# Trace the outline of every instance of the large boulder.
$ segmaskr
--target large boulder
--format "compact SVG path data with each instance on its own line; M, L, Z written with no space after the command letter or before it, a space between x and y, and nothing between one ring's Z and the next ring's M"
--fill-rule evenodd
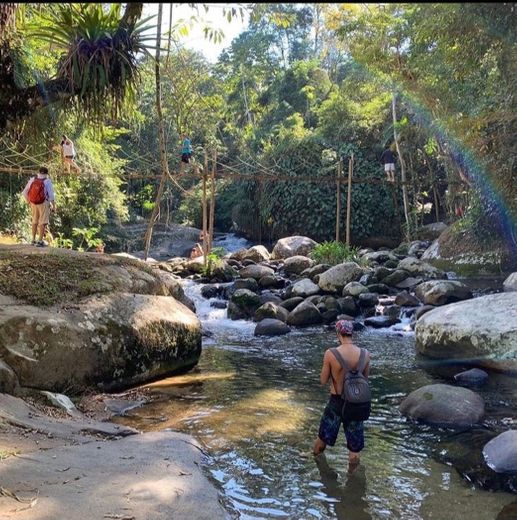
M229 294L233 294L237 289L247 289L253 292L257 292L259 288L257 280L253 278L243 278L235 280L235 281Z
M311 259L305 256L296 255L290 257L285 260L284 265L284 271L287 273L297 274L301 274L305 270L310 268L314 266L315 262Z
M337 299L338 309L341 313L356 317L359 313L359 309L354 298L350 296L345 297Z
M268 302L271 302L277 304L275 305L280 305L282 302L282 298L279 296L268 290L264 290L259 296L261 304L262 305Z
M192 367L197 363L201 352L201 329L199 321L193 312L172 297L123 293L115 293L110 295L96 296L64 309L43 309L31 306L16 305L0 308L0 354L16 374L21 385L51 391L74 393L90 388L108 390L128 387Z
M385 328L390 327L400 321L397 317L390 316L386 315L387 316L376 316L367 318L364 320L364 324L371 327L376 328Z
M285 286L286 280L276 275L266 275L259 279L258 283L260 287L269 289L274 288L281 288Z
M261 305L261 301L259 296L253 292L246 289L238 289L232 294L228 309L228 317L231 319L241 319L253 317L254 313Z
M254 317L254 321L258 322L264 319L269 318L276 319L281 321L285 323L289 314L289 311L283 307L279 306L272 302L266 302L255 311Z
M369 292L368 288L364 285L358 282L350 282L343 288L342 295L346 297L347 296L358 297L360 294Z
M318 264L305 270L300 275L309 278L313 281L315 281L315 277L326 271L331 268L331 266L327 264Z
M517 374L517 293L509 292L489 295L436 308L419 318L415 327L416 346L418 353L437 359L462 361L495 370Z
M419 258L424 253L427 248L429 244L426 242L417 240L410 243L408 249L407 255Z
M291 293L293 297L307 297L315 295L320 292L320 287L311 281L311 280L307 278L301 280L297 282L292 286Z
M410 290L417 286L418 285L423 282L422 278L417 278L409 276L400 282L395 284L395 287L398 289Z
M289 333L291 329L282 321L275 319L270 318L266 318L261 321L256 325L254 333L255 336L263 335L268 336L272 336L283 335Z
M239 271L239 276L242 278L252 278L256 280L260 280L262 278L266 276L274 276L274 270L268 267L260 265L249 265Z
M396 286L408 278L409 278L409 273L403 270L397 269L386 276L382 280L383 283L389 286Z
M200 274L204 272L205 270L204 259L205 258L201 256L187 261L184 266L187 271L191 273Z
M400 406L401 413L411 419L431 424L445 426L470 427L480 422L485 412L484 401L477 393L465 388L442 384L432 384L420 388L410 393L403 401Z
M422 239L427 240L434 240L438 238L448 227L445 223L441 222L436 222L434 223L428 224L421 227L418 234Z
M514 272L509 275L503 283L504 291L508 292L517 291L517 272Z
M416 287L415 292L416 296L425 304L438 306L465 300L472 298L472 292L466 285L458 281L452 280L434 280L432 281L424 282Z
M317 244L314 240L304 236L291 236L278 240L273 249L271 257L273 259L284 259L298 255L307 256Z
M241 254L237 259L241 261L246 260L251 260L257 263L270 260L270 254L265 247L261 245L257 245L252 247Z
M488 466L497 473L517 473L517 430L509 430L502 433L488 442L483 449L483 455Z
M400 293L395 297L395 304L400 306L413 307L419 306L420 304L419 300L414 296L410 294L406 291L404 291Z
M291 311L304 301L304 297L292 297L283 301L280 305L289 311Z
M215 265L211 274L210 280L225 283L233 281L234 279L238 277L238 271L224 260L222 260Z
M371 264L378 263L384 263L390 260L397 261L399 260L394 254L389 251L383 251L370 252L365 254L362 258L367 262Z
M375 307L378 303L379 301L378 296L376 293L372 293L366 292L368 293L361 293L358 298L359 300L359 306L362 308L368 308Z
M454 375L454 380L460 384L471 385L481 385L488 381L489 377L488 373L483 370L477 368L473 368L466 371L463 371L459 373Z
M413 275L421 276L430 279L446 279L446 274L442 271L425 262L414 257L407 257L400 261L398 265L398 269L402 269L408 272ZM398 284L395 286L400 287L400 285Z
M19 385L19 381L15 373L4 361L0 360L0 392L5 393L14 394Z
M322 290L330 292L341 292L347 284L353 281L357 281L362 275L362 270L356 262L347 262L345 263L339 264L319 275L319 280L318 285Z
M21 385L50 391L75 393L87 389L108 390L128 387L192 367L197 363L201 350L201 326L192 309L194 304L185 296L180 283L171 275L138 260L122 257L57 249L46 250L24 246L0 246L0 263L4 272L10 272L9 277L0 277L0 300L13 297L8 303L0 306L0 357L13 372Z
M304 301L291 311L287 319L287 324L295 326L305 326L314 324L318 324L322 322L322 318L321 314L317 308L312 302Z

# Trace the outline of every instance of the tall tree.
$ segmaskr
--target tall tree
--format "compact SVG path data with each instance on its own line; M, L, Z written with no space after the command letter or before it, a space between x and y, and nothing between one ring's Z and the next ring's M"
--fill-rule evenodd
M155 66L156 96L156 105L158 129L160 160L162 173L152 213L148 225L144 239L144 259L147 260L151 243L154 224L159 217L160 205L169 173L167 155L165 133L165 128L162 110L162 98L161 85L160 62L161 34L161 26L162 20L163 4L159 2L158 13L158 18Z

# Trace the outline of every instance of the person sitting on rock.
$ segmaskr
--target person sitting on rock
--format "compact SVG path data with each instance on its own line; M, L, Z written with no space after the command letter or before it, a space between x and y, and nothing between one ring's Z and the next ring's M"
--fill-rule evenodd
M338 354L342 357L347 366L360 368L361 356L361 349L354 344L352 337L354 327L352 322L347 320L341 320L336 323L337 336L339 343L338 349L327 349L324 355L320 379L321 384L326 385L330 380L330 398L325 408L321 419L318 436L313 448L314 455L318 455L324 451L327 445L334 446L342 423L343 425L349 452L349 471L353 471L359 463L360 457L360 452L364 447L364 436L363 421L350 421L342 418L343 401L342 394L345 371L333 350L337 350ZM369 374L370 364L370 354L365 350L363 375L367 378Z
M203 251L202 247L198 242L194 247L191 252L190 258L193 259L203 256Z

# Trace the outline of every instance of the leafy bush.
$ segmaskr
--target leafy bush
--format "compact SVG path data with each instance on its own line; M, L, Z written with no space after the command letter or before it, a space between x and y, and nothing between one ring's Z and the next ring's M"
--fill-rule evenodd
M226 253L225 249L221 247L215 247L207 256L207 262L205 267L203 271L204 276L209 277L213 275L215 269L221 265L221 259Z
M102 247L103 243L102 239L95 237L99 230L99 229L94 227L90 228L79 228L73 227L72 233L74 237L79 237L81 240L78 246L78 250L81 251L92 249L98 249Z
M327 241L317 245L311 252L310 256L316 263L321 264L337 265L344 262L351 261L357 262L359 260L358 249L341 242L331 241Z

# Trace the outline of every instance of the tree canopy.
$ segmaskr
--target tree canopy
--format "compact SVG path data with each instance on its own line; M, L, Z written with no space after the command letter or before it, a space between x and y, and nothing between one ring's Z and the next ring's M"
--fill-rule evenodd
M422 224L441 219L479 235L499 236L514 244L517 214L516 131L516 15L514 3L392 4L238 4L224 12L231 18L248 8L251 21L212 64L180 42L186 26L178 24L162 39L161 76L169 171L178 171L180 134L190 134L196 162L202 166L204 151L218 150L219 169L249 174L249 178L218 180L216 225L222 230L237 229L254 238L275 239L284 234L303 233L321 241L333 238L336 206L335 185L327 182L307 183L306 177L335 178L340 159L346 168L353 152L355 180L352 193L352 239L356 244L372 236L411 237ZM78 139L79 159L86 163L98 186L97 200L80 199L88 208L54 224L65 237L75 227L104 229L114 218L134 220L151 214L157 182L153 179L126 180L129 174L156 175L160 173L156 114L154 106L154 57L148 50L154 46L144 30L153 20L142 20L142 4L12 4L0 5L0 127L3 156L19 167L29 163L28 156L42 159L58 170L59 160L49 149L64 131ZM200 180L196 177L182 177L167 185L160 214L163 219L200 226ZM401 191L381 182L385 177L379 159L385 145L392 143L395 129L406 168L410 211L408 222L403 221ZM19 230L23 207L13 194L13 178L0 178L3 229ZM62 193L87 193L92 184L81 178L63 182ZM292 180L273 182L255 175L279 174ZM395 95L398 120L393 121L391 104ZM346 207L346 188L341 189L342 207ZM217 27L206 31L216 39ZM23 180L15 179L15 192Z

